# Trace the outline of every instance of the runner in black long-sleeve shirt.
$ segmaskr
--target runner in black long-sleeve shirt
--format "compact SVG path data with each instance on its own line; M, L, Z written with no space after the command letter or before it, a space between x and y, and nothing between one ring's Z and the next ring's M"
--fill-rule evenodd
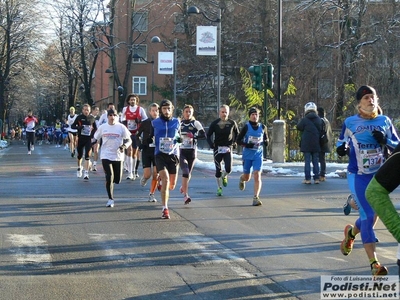
M216 169L215 178L216 176L218 186L217 195L222 196L222 185L226 187L228 182L227 175L231 173L232 169L232 150L236 145L235 141L239 133L238 124L233 120L228 118L230 109L228 105L221 105L219 112L219 118L212 122L207 133L207 141L209 145L213 150L214 154L214 161ZM221 165L222 159L224 162L225 171L221 173ZM221 178L222 176L222 184L221 186ZM213 134L214 138L212 139Z
M82 114L78 115L74 122L71 126L72 129L78 129L77 161L78 165L77 173L77 177L82 177L82 164L83 150L85 150L85 162L84 169L85 167L84 178L85 180L89 180L90 158L92 146L92 141L94 134L97 129L95 119L90 113L91 108L89 104L84 104L82 108Z
M159 105L156 103L152 103L149 107L148 111L150 116L149 118L141 122L141 125L138 130L136 136L135 134L137 144L142 153L142 157L143 175L140 181L141 186L145 186L148 180L152 174L152 179L150 189L148 201L151 202L157 202L154 194L157 187L157 183L158 175L155 163L155 154L154 131L152 124L153 120L159 117ZM150 169L153 165L153 170Z

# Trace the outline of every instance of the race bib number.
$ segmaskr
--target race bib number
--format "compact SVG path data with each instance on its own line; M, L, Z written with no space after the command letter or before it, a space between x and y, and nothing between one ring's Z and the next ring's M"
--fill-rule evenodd
M91 125L83 125L83 127L81 131L81 135L88 136L90 136L91 131L92 127Z
M367 173L373 173L377 171L379 167L383 164L383 159L382 148L377 148L379 149L360 150L360 156L362 160L364 172Z
M193 149L194 147L194 141L193 137L189 137L189 136L183 133L182 134L182 142L180 148L183 149Z
M159 150L164 153L169 154L174 150L174 143L173 138L164 137L159 139Z
M226 146L218 146L218 153L220 154L229 153L230 151L230 147Z
M132 120L128 120L127 122L127 126L128 130L133 131L137 130L138 128L137 129L137 125L136 121Z
M252 143L254 145L253 148L249 148L247 149L253 150L257 150L259 147L262 141L262 138L260 137L253 136L249 136L248 139L248 143Z

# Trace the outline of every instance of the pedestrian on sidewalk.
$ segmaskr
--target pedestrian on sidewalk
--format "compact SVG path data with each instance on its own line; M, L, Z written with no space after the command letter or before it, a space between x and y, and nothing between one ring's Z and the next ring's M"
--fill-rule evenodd
M217 182L217 196L222 196L222 186L226 187L228 184L228 174L232 173L233 148L236 147L236 140L239 133L238 124L233 120L228 118L229 116L230 109L228 105L222 105L219 109L219 118L212 122L207 133L207 141L211 149L213 149L214 158L214 162L216 170L215 175ZM224 163L224 171L222 171L222 160Z
M148 201L151 202L158 202L154 194L157 187L158 175L155 160L155 153L154 132L152 124L152 121L159 117L159 105L156 103L152 103L148 109L149 114L149 118L142 122L140 127L136 135L136 141L138 146L141 151L142 155L142 159L143 173L142 177L140 181L141 186L145 186L150 178L152 178L150 186Z
M183 117L180 123L180 130L181 134L182 142L180 146L180 167L182 171L182 186L180 187L180 191L184 196L184 205L189 204L192 200L189 195L188 192L191 175L193 169L197 158L197 139L205 139L205 131L201 123L195 119L193 115L194 109L192 105L186 104L183 109Z
M237 138L237 144L243 147L242 159L243 161L243 173L240 177L239 186L239 190L245 190L245 185L251 178L251 169L253 169L254 183L254 189L253 206L257 206L262 205L259 195L262 187L262 180L261 180L263 160L263 148L267 146L269 141L268 136L267 127L263 124L259 123L259 109L252 107L248 111L249 120L241 130Z
M119 184L121 181L123 173L123 167L124 151L130 146L132 142L130 137L131 135L128 129L118 121L119 115L115 109L111 109L107 111L108 122L101 125L94 134L94 138L97 142L102 141L102 144L100 153L100 157L106 180L106 189L109 200L107 202L106 207L114 207L114 184Z
M376 252L376 236L373 228L375 220L375 213L366 198L365 193L368 185L384 161L384 155L383 146L387 146L392 150L396 147L399 141L396 131L390 119L378 111L378 97L375 89L370 86L361 86L356 93L357 107L357 114L345 119L337 144L337 152L339 156L349 155L349 162L347 170L347 178L350 190L355 192L355 200L358 207L359 217L353 225L349 224L345 226L344 233L344 238L340 245L340 249L343 255L347 256L352 252L354 242L356 237L360 232L363 245L369 261L372 275L386 275L388 272L387 268L379 263Z
M179 163L179 144L181 140L180 137L180 123L177 118L173 117L174 107L170 100L165 99L160 102L160 116L151 122L154 128L155 150L155 158L157 171L161 180L161 198L163 207L161 219L170 219L169 208L168 210L169 191L174 189L176 185Z
M28 155L31 155L31 151L35 150L34 149L35 137L35 128L38 122L38 120L34 115L33 117L33 112L30 108L28 111L28 113L23 122L26 126L26 134L28 151Z
M321 125L321 134L326 136L325 137L324 139L320 139L321 145L321 151L319 154L319 167L320 165L319 181L322 182L326 181L326 155L327 153L331 153L332 149L332 142L333 136L330 122L329 121L326 117L325 111L323 107L318 107L317 112L318 110L318 115L321 119L322 120Z
M322 120L317 114L317 105L313 102L308 102L304 107L305 112L305 116L301 119L297 125L297 129L301 132L300 151L303 152L305 162L304 171L305 175L304 184L311 184L311 162L313 166L313 176L315 184L319 184L319 156L321 151L320 142L320 136L322 124Z

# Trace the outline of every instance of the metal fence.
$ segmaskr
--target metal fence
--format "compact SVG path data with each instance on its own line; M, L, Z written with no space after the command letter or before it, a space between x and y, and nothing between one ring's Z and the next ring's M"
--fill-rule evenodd
M300 148L299 146L301 134L295 127L286 126L286 148L285 159L287 162L291 162L304 161L304 157L302 152L300 152ZM336 152L336 143L340 134L341 129L332 129L333 135L331 142L330 140L332 152L326 155L326 162L347 163L348 161L347 156L343 157L339 157Z

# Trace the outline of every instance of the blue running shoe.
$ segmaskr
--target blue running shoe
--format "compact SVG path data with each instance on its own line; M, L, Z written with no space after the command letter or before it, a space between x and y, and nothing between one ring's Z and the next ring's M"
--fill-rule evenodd
M351 207L350 203L353 198L352 194L350 194L347 199L344 205L343 206L343 211L345 215L349 215L351 211Z

